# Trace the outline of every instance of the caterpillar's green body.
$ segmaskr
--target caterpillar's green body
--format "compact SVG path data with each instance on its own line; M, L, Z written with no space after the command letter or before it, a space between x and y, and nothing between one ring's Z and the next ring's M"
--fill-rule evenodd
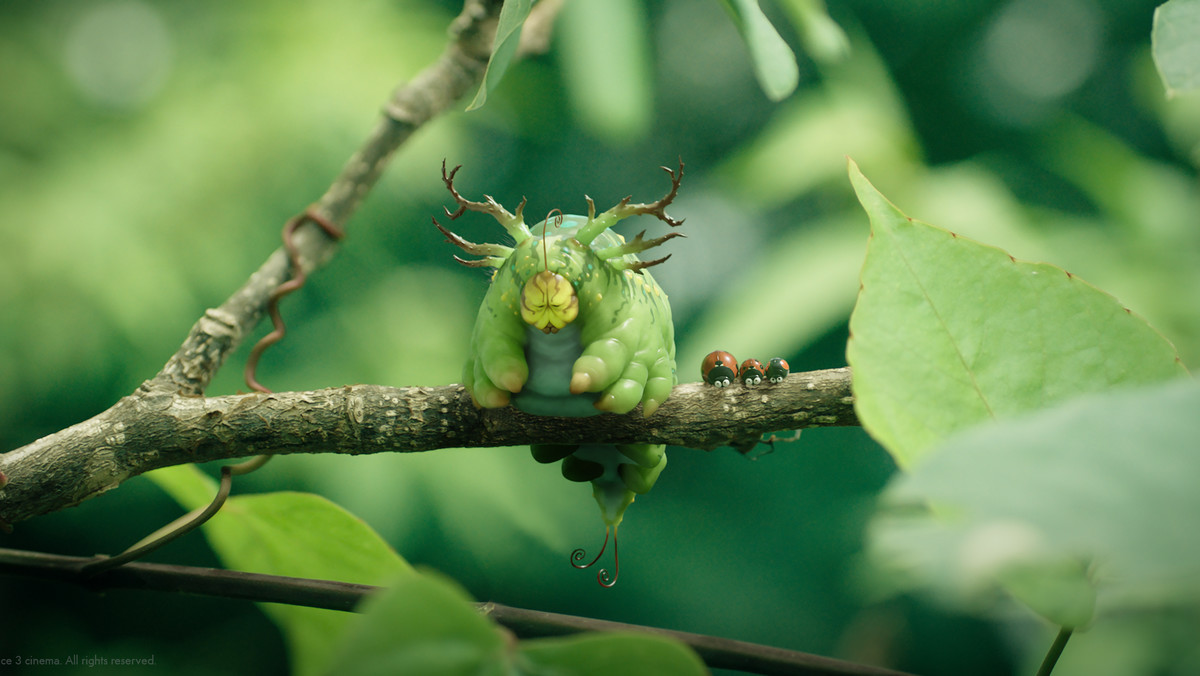
M463 263L496 268L473 329L469 355L463 373L464 385L478 405L491 408L511 404L530 414L556 416L588 416L603 412L628 413L640 403L649 417L670 394L677 381L673 324L667 296L645 268L666 259L643 262L635 255L678 234L644 241L641 234L629 242L607 229L627 215L652 214L674 226L680 223L667 217L664 210L677 193L682 165L669 194L656 203L631 205L627 199L597 217L591 207L588 216L552 216L531 228L523 223L521 207L512 215L488 197L486 203L466 201L453 189L453 172L443 178L460 206L454 217L469 209L493 214L516 241L515 246L470 243L442 228L451 242L484 259ZM536 460L547 463L562 460L563 476L574 481L590 481L605 523L614 533L634 495L649 492L667 461L661 444L585 445L536 445L531 448ZM610 584L606 571L600 571L602 584Z

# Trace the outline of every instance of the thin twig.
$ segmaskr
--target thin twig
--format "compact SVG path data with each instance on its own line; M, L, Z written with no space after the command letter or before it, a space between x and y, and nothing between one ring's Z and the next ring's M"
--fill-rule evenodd
M1035 676L1050 676L1068 641L1073 632L1073 628L1061 627L1043 660Z
M93 590L118 589L142 589L207 595L347 611L353 611L363 598L380 590L374 586L195 567L137 562L89 576L81 572L92 559L0 548L0 572L11 574L82 584ZM521 638L532 638L568 635L588 631L614 631L648 633L673 638L693 648L710 667L742 670L751 673L785 676L904 676L902 672L805 653L711 636L518 608L492 603L476 604L480 612Z

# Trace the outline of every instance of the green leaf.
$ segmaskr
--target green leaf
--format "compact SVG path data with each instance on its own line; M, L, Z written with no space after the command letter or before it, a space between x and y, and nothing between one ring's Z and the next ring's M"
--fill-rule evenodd
M585 634L563 638L553 638L525 641L520 644L520 653L525 659L526 672L540 674L569 674L575 676L607 676L613 674L628 676L657 676L664 674L683 676L690 674L702 675L709 673L697 654L684 645L668 639L640 634L607 633L603 634Z
M450 581L428 574L401 577L389 589L363 602L361 615L354 617L340 644L329 673L389 676L393 674L418 674L430 676L506 674L510 672L504 668L507 657L504 637L491 623L472 608L466 594Z
M493 45L493 50L480 87L466 111L471 111L482 107L486 101L487 96L499 83L515 55L519 43L523 25L531 10L532 0L506 0L502 6L497 25L497 32Z
M979 427L954 437L909 473L897 475L882 497L885 504L926 503L937 508L920 516L883 511L871 527L872 558L908 578L901 586L926 587L969 605L999 584L1047 618L1067 627L1086 624L1094 605L1101 614L1200 604L1200 540L1194 536L1194 515L1200 514L1200 492L1195 489L1200 471L1200 383L1187 379L1158 385L1084 396L1049 410Z
M781 101L793 92L798 84L799 73L794 54L763 13L757 0L720 0L730 14L750 53L760 85L769 98L774 101Z
M700 658L683 644L661 637L633 634L591 634L524 641L514 646L506 632L477 612L466 593L453 582L434 574L404 577L387 590L363 603L362 614L350 624L333 662L337 673L364 676L399 674L419 674L423 676L482 675L599 676L618 673L631 676L708 674Z
M412 573L409 565L365 523L321 496L305 493L281 492L231 497L202 529L212 548L226 567L240 571L377 585L397 575ZM317 674L329 663L333 642L350 616L345 612L265 603L261 606L283 631L289 647L294 671L301 674ZM189 510L207 504L216 492L216 483L193 465L159 469L147 475Z
M900 466L910 466L951 433L982 422L1041 408L1080 394L1105 390L1117 385L1156 382L1186 374L1174 347L1147 323L1104 292L1053 265L1018 261L1004 251L907 218L872 186L851 161L850 178L871 222L871 236L862 270L860 293L851 319L847 358L852 367L857 412L864 428L893 454Z
M1200 0L1171 0L1157 7L1154 16L1152 34L1153 55L1156 66L1169 96L1185 91L1200 88Z
M829 15L823 0L781 0L781 5L788 13L797 31L804 50L817 62L830 63L840 61L846 58L850 52L850 42L845 32Z

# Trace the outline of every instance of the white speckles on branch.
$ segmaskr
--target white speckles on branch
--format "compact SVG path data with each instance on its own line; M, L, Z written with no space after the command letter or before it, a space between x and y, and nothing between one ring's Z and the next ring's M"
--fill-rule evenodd
M362 396L352 396L347 398L347 414L350 420L356 424L360 424L364 421L365 401Z

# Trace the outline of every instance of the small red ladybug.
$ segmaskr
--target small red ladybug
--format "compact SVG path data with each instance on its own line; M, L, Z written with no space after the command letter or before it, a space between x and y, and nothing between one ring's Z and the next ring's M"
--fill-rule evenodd
M748 359L743 361L739 369L739 377L745 385L750 386L757 385L762 382L764 375L764 369L762 363L756 359Z
M721 388L729 386L736 377L738 368L736 359L732 354L722 351L714 351L707 355L702 364L702 379L711 385Z
M787 361L781 358L772 358L767 367L765 373L767 380L772 383L779 383L783 381L789 373L789 366Z

